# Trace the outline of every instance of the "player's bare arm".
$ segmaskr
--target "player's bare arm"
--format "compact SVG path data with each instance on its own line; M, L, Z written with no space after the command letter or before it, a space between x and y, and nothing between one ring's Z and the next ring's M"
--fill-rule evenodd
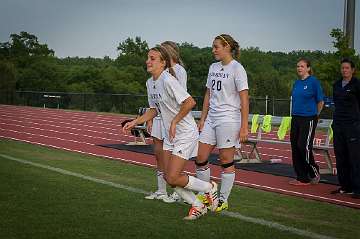
M199 121L198 122L198 127L199 131L201 131L204 125L204 123L208 113L210 101L210 91L208 87L207 89L204 98L202 111L201 113L201 117Z
M239 92L241 105L241 126L240 130L239 137L240 142L246 142L248 138L248 126L249 108L249 103L248 90L243 90Z
M130 122L126 123L123 128L122 131L125 133L135 127L136 125L141 124L148 121L153 119L157 114L157 112L155 108L150 108L150 109L146 111L146 113Z
M196 104L195 100L190 96L182 102L179 113L174 117L171 123L169 135L171 141L174 137L175 139L176 129L176 124L187 115Z

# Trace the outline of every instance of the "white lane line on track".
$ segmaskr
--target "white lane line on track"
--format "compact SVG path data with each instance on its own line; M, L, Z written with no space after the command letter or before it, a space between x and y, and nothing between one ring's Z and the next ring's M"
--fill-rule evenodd
M49 116L54 117L64 117L64 115L71 117L69 118L74 118L89 119L89 117L94 118L99 121L110 122L116 121L119 119L124 118L128 118L128 116L122 115L107 115L101 114L94 112L85 112L81 113L73 111L59 110L52 110L36 108L31 108L30 110L26 110L22 108L18 109L6 109L0 105L0 113L16 113L16 115L21 114L27 114L34 115L38 116L40 114L38 113L43 114L49 117ZM67 116L66 119L68 118Z
M82 134L78 134L69 132L63 132L49 129L45 129L33 127L28 126L28 127L22 125L1 123L0 121L0 125L2 124L15 126L23 128L29 128L34 130L47 131L62 134L66 133L72 135L82 137L80 136L96 139L100 139L102 140L114 142L114 139L110 139L101 137ZM52 136L48 136L39 134L35 134L23 131L20 131L8 129L4 129L0 128L0 130L5 130L16 133L26 134L30 135L35 136L50 138L66 141L78 143L82 143L96 146L96 144L85 142L78 141L74 140L70 140L62 138ZM289 157L285 156L271 154L263 153L258 153L262 156L268 156L273 158L277 157L275 158L289 159ZM132 139L135 137L133 136L123 135L128 139ZM327 164L326 162L318 161L316 161L317 163L322 164ZM123 143L128 143L128 141L119 141ZM116 138L117 142L120 142L117 140ZM269 150L269 148L266 149ZM335 163L332 164L335 165Z
M34 116L32 117L27 117L18 115L8 114L1 114L2 117L21 118L37 120L44 121L52 122L55 118L58 122L70 124L75 124L84 125L82 124L84 121L76 119L67 118L61 117L48 117L48 115L44 116L46 117L37 118L39 115L26 114L26 116ZM109 123L94 123L97 125L103 125L116 127L120 127L121 126L120 121L120 119L118 124L114 124L113 122ZM67 120L66 122L58 121L60 120ZM99 126L90 126L93 127L101 127ZM70 121L72 122L69 122ZM78 123L75 123L76 122Z
M360 207L360 204L331 198L305 193L294 191L273 187L262 185L235 180L235 184L253 188L264 190L292 195L303 196L307 198L312 199L324 201L351 206L355 206ZM36 141L26 140L11 137L1 136L0 134L0 138L5 138L24 142L53 148L58 149L79 153L93 156L122 161L128 163L145 166L149 167L156 168L156 165L154 164L145 163L133 160L126 159L118 157L113 157L106 155L94 153L62 147L54 145L41 143ZM221 178L212 176L212 177L217 180ZM195 174L188 171L184 171L189 174Z
M104 134L104 132L95 131L95 130L84 129L80 129L71 127L54 125L50 124L42 124L34 122L28 121L26 121L27 125L28 123L44 126L46 125L51 127L68 129L73 130L82 131L82 130L94 133ZM291 150L287 149L267 148L259 146L257 147L260 151L262 149L274 151L287 152L291 152ZM290 159L290 157L286 156L279 155L273 154L260 153L260 155L265 156L280 158L285 159ZM109 134L115 136L119 136L119 137L123 136L127 137L131 139L134 137L129 135L124 135L107 132L105 132L105 134ZM0 123L1 124L18 126L19 127L26 127L22 125L21 125L5 123ZM24 123L26 122L18 120L12 119L10 119L10 121L14 121L20 123ZM317 163L327 165L327 163L322 161L316 161ZM96 138L98 136L96 136L82 135L86 137ZM40 128L36 128L29 126L28 127L28 128L32 128L37 130ZM67 132L54 131L53 132L61 133L65 133ZM315 153L313 154L315 155L322 156L321 154ZM98 137L100 139L107 140L109 140L101 137ZM53 131L50 129L43 129L49 131ZM336 165L335 161L334 163L333 161L333 165ZM69 132L69 134L75 134L70 132ZM82 125L85 126L87 125Z
M78 141L77 140L65 139L57 137L44 135L39 134L35 134L27 132L19 131L8 129L4 129L0 128L0 131L7 131L19 134L23 134L32 136L37 137L41 137L45 138L58 140L63 141L71 142L73 143L84 144L92 146L95 146L95 144L86 142Z
M116 139L112 139L95 136L88 135L82 134L78 134L69 132L65 132L48 129L45 129L27 126L19 125L15 124L1 123L0 121L0 126L2 125L10 125L22 128L27 128L35 130L46 131L44 132L48 131L61 134L68 134L77 136L82 137L80 136L91 138L114 142L114 141L123 143L127 143L130 141L125 141ZM17 133L27 133L35 136L45 137L50 138L54 136L48 136L37 134L35 134L23 131L19 131L15 130L2 128L0 127L0 130L6 130ZM133 140L135 136L123 135L126 139ZM57 139L61 139L66 140L66 139L56 137ZM148 142L150 142L150 139L147 139ZM95 144L90 143L90 144L95 145Z
M22 128L32 129L33 130L37 130L45 132L49 132L61 134L68 134L72 136L78 136L91 138L95 139L99 139L107 141L114 141L114 139L111 139L102 137L87 135L83 134L79 134L70 132L63 132L55 130L39 128L35 127L25 126L13 124L5 124L9 126L14 126ZM45 137L44 135L40 135L38 136ZM5 123L0 123L0 125L3 124ZM14 132L17 130L13 130ZM47 137L51 137L53 136L49 136ZM26 132L21 132L24 133ZM37 134L32 134L35 135ZM60 139L59 137L58 139Z
M120 136L123 135L119 133L115 133L100 131L92 130L84 128L77 128L66 126L57 125L45 123L39 123L29 120L30 121L25 121L13 119L9 119L6 121L9 121L21 124L35 125L46 126L57 128L74 130L79 131L86 131L94 133L105 134L107 134L115 136ZM113 131L120 132L120 129L115 129L117 130L113 130ZM1 123L0 121L0 124L10 124L8 123ZM86 127L85 125L84 127Z
M79 178L89 181L109 186L120 189L125 190L136 193L145 194L149 193L141 189L108 181L96 178L78 173L67 170L33 162L25 160L2 154L0 156L8 160L14 161L20 163L44 169L62 174ZM275 222L257 218L246 216L239 213L227 211L221 214L230 217L240 219L240 220L260 225L276 229L280 231L283 231L298 235L307 237L315 239L336 239L333 237L327 236L309 231L283 225Z

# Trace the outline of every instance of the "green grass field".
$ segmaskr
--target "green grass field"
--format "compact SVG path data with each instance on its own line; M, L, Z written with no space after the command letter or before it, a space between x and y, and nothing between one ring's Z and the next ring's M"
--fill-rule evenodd
M8 140L0 140L0 238L128 238L276 238L360 238L360 210L257 190L235 186L230 199L230 214L220 214L210 213L196 221L188 222L181 219L187 214L189 206L184 204L167 204L159 201L145 200L142 192L134 192L82 178L53 171L54 168L61 169L120 185L147 191L154 190L156 181L154 169L142 167L105 159ZM277 224L273 227L261 225L259 219L283 225L284 230L280 230ZM250 222L242 217L254 219L254 223ZM23 160L22 162L14 161L13 158ZM24 162L36 163L36 165L25 164ZM296 233L296 229L300 229L300 233ZM304 230L310 234L303 234ZM44 168L46 165L53 168Z

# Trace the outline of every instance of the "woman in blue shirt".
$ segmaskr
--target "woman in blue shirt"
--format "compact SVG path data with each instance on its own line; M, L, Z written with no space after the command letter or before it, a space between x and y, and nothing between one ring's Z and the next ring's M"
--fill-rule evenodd
M319 167L315 162L312 150L313 146L313 141L318 118L323 106L323 93L320 83L312 74L310 61L302 58L297 62L297 73L299 77L294 83L292 91L292 116L290 138L291 142L293 166L298 179L289 182L291 185L302 186L302 185L317 184L320 179Z

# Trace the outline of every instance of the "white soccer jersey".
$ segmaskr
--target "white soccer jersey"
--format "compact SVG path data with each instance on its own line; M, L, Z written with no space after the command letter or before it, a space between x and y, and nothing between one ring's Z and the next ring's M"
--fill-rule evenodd
M210 66L206 86L210 91L210 102L208 114L207 119L208 120L216 125L223 122L240 122L241 118L240 109L241 109L239 92L248 89L248 85L247 76L246 72L243 66L238 62L236 60L232 60L230 63L224 66L221 62L214 63Z
M176 64L171 68L173 68L176 76L176 78L179 82L182 87L187 91L187 74L185 68L178 64ZM155 119L160 120L160 114L158 114L155 118ZM168 68L166 71L168 72Z
M149 106L156 109L159 115L160 114L164 124L165 132L164 137L169 140L169 131L172 119L177 115L180 110L182 102L190 96L184 88L180 85L179 81L174 78L171 74L164 70L156 81L151 78L146 82L148 96ZM179 143L186 142L198 139L198 132L196 123L190 111L177 125L175 138L173 142L174 144Z
M187 90L187 75L186 71L183 66L180 65L180 64L176 64L171 68L173 68L176 75L176 77L182 87L186 90Z

